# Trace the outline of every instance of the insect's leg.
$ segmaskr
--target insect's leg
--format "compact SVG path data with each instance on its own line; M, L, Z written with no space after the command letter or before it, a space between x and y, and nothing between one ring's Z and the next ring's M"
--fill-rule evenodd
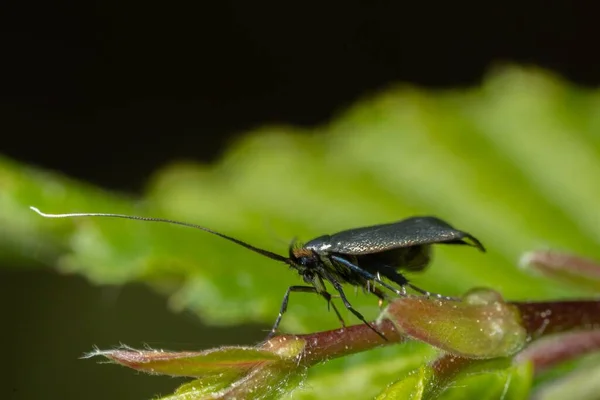
M380 266L383 275L390 280L396 283L402 287L407 286L415 291L428 297L434 297L439 299L452 300L459 300L456 298L450 297L439 294L429 292L418 287L412 284L401 274L397 272L394 268L384 265Z
M333 308L334 312L335 312L342 326L342 327L346 327L345 322L342 317L334 303L332 301L332 297L333 297L330 293L326 292L322 292L321 295L325 298L328 303L328 307L329 307Z
M340 263L351 269L354 272L358 273L363 278L368 280L372 280L378 283L399 295L403 294L402 292L390 285L380 279L375 275L363 269L343 258L338 256L333 255L329 258Z
M455 301L460 301L460 298L453 297L449 296L445 296L440 294L430 292L419 288L409 283L407 283L407 287L408 286L415 291L424 295L427 297L434 297L440 299Z
M291 292L299 292L314 293L318 293L317 289L312 286L290 286L286 291L282 302L278 316L267 338L272 337L276 332L281 321L283 315L287 309L289 298ZM330 302L330 296L328 300ZM334 308L335 311L335 305Z
M360 320L372 330L376 333L382 338L387 341L387 338L379 331L368 322L361 313L356 310L347 299L342 287L340 283L325 271L321 270L320 272L324 278L328 280L333 286L339 294L342 301L346 308L356 316Z
M378 305L380 309L383 307L383 303L387 300L387 297L384 292L377 288L372 286L370 286L369 288L368 286L368 291L372 293L379 298Z

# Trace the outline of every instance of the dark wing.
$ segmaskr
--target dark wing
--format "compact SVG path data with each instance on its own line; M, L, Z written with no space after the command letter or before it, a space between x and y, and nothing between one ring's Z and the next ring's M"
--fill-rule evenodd
M394 223L373 226L348 230L331 235L327 251L333 253L356 255L377 253L398 248L438 243L471 245L485 252L483 245L472 235L454 228L439 218L426 216L424 217L413 217Z

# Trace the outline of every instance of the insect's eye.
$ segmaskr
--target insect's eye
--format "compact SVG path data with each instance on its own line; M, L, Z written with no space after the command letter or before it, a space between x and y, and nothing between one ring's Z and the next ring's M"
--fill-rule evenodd
M304 256L298 259L299 263L303 266L307 266L310 262L312 260L308 257Z
M302 256L297 258L297 263L303 267L305 267L308 269L309 269L314 266L316 259L315 261L315 257L311 256Z

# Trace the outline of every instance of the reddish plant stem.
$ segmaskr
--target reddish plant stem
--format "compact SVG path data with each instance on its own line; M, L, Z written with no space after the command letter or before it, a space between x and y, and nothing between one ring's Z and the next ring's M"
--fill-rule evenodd
M448 379L454 376L468 366L474 362L480 361L456 356L448 355L444 355L433 362L431 366L438 377L442 377Z
M405 336L401 335L390 321L382 321L377 327L379 331L385 335L387 341L384 340L372 330L364 324L356 325L338 329L302 335L283 335L275 337L266 342L262 347L266 349L272 349L274 345L277 347L284 346L286 341L293 340L302 340L306 343L304 349L298 357L298 361L307 366L330 359L357 353L378 347L400 343L406 340Z
M431 365L431 367L434 371L436 384L442 387L448 382L452 381L455 376L472 365L478 363L483 363L487 361L485 360L472 359L446 354L434 361Z
M518 308L521 314L523 327L527 330L530 340L553 333L566 332L576 329L581 330L600 329L600 301L586 300L580 301L540 302L512 302L510 303Z
M267 349L284 346L287 341L294 340L301 340L305 342L305 348L298 357L298 361L307 366L330 359L357 353L378 347L404 342L408 338L396 330L390 321L384 321L377 327L386 337L389 341L384 341L366 325L361 324L339 329L303 335L282 335L271 339L262 346ZM549 334L584 329L600 329L600 301L562 301L560 302L511 302L520 312L523 326L527 332L530 341ZM437 363L436 370L442 375L451 371L444 372L448 368L458 371L464 366L472 363L467 359L448 355L439 359Z
M543 273L552 275L552 271L560 271L570 273L579 276L586 276L600 279L600 265L597 261L589 259L576 255L554 251L542 250L527 252L520 261L523 266L539 270Z

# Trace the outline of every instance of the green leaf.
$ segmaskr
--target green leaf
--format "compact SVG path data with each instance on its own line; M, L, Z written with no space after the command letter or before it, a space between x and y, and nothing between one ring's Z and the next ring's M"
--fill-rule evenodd
M485 372L480 372L466 371L458 376L451 384L446 386L447 390L435 397L425 397L428 398L435 398L441 400L448 400L469 399L474 398L484 400L494 400L498 399L507 400L526 400L530 398L530 392L533 372L531 366L527 364L522 364L503 369L490 368ZM486 363L478 361L477 363Z
M284 395L299 384L303 379L305 370L299 371L293 368L285 368L270 366L262 366L251 373L242 380L229 385L224 384L219 377L214 376L196 380L181 386L173 395L161 398L161 400L186 400L246 398L250 398L260 400L273 399L277 399Z
M423 366L410 372L406 377L387 387L376 399L442 399L446 400L472 398L482 399L523 400L527 399L530 390L532 374L532 368L527 363L512 367L507 359L497 359L495 360L455 360L461 364L461 368L444 371L437 370L431 366Z
M304 341L290 337L285 340L274 341L264 348L238 347L226 347L200 352L168 352L160 350L137 350L126 348L107 351L95 351L87 356L102 356L117 363L142 372L175 376L199 377L200 379L184 384L171 396L164 399L247 398L266 399L279 397L298 385L303 378L307 368L299 363L297 358L304 347Z
M291 399L310 400L334 398L346 399L348 398L373 399L382 389L421 365L428 360L435 358L437 352L432 348L422 343L410 342L390 348L380 348L351 357L336 359L309 369L307 382L302 389L293 392L284 399Z
M423 399L424 394L426 391L427 386L431 384L432 376L432 371L424 366L414 371L405 378L394 384L389 386L384 392L377 396L377 400L401 399L414 400L419 400Z
M260 364L282 362L282 357L272 352L249 347L225 347L201 352L169 352L161 350L142 350L122 349L92 352L89 356L103 356L124 366L148 373L176 376L198 377L209 376L221 376L228 373L237 376L245 373L255 366Z
M140 199L110 193L50 172L25 166L0 157L0 259L18 269L52 265L61 271L80 274L99 284L146 283L168 296L174 310L192 309L205 323L227 325L255 322L271 325L277 315L285 288L301 281L297 274L282 265L203 232L132 221L91 219L45 220L27 209L32 205L50 213L75 212L112 212L171 218L196 223L285 255L291 238L305 240L338 230L397 220L415 214L436 215L479 238L489 251L484 255L470 248L438 246L429 270L408 276L417 286L438 293L457 296L474 287L491 287L509 301L586 296L588 289L558 285L542 277L531 275L515 266L522 252L537 248L563 249L593 259L600 259L600 213L596 210L600 192L600 92L575 87L539 70L508 68L494 72L480 88L436 92L394 86L373 97L364 99L326 125L309 130L280 126L263 127L240 140L215 165L179 162L160 169L149 179L145 195ZM363 381L357 380L352 394L365 398L375 396L373 381L384 386L407 371L404 364L395 361L409 356L424 360L430 353L422 347L396 346L351 357L317 368L319 375L310 374L306 385L316 397L337 398L332 388L318 384L321 373L335 382L364 364L376 371ZM293 295L281 326L283 332L302 333L337 327L338 322L321 298L308 294ZM369 320L379 314L376 299L361 295L348 297ZM386 370L372 367L384 361L390 363ZM355 321L353 314L342 312L347 322Z

